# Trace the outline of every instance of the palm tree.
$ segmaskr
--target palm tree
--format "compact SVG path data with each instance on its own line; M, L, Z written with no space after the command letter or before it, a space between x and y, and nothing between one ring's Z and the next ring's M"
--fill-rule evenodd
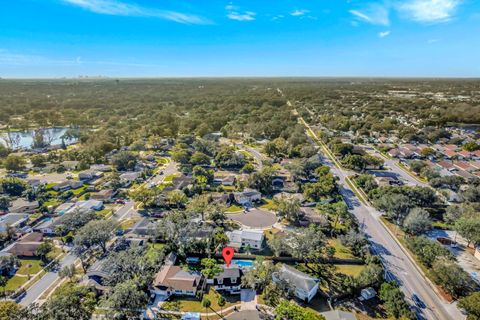
M206 297L203 298L201 303L204 308L205 308L207 315L207 319L209 318L208 315L208 309L211 305L211 301Z
M223 307L225 306L226 302L225 298L221 295L219 295L218 298L217 302L221 309L221 316L223 319Z

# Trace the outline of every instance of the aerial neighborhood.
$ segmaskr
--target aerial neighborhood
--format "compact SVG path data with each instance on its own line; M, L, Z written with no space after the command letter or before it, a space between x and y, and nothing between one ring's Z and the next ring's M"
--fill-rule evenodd
M456 103L455 91L469 83L426 82L424 91L417 89L416 83L341 83L349 88L330 91L330 81L306 81L297 86L286 81L275 87L266 80L205 81L205 88L195 80L109 81L77 82L78 106L59 102L58 112L21 113L1 118L0 221L0 288L10 310L60 320L58 314L79 314L78 319L109 317L120 319L387 319L461 319L470 310L480 285L480 210L480 137L477 114L465 114L463 126L452 120L451 109L437 107ZM10 100L20 99L24 92L35 96L44 90L41 82L38 86L18 85L10 94ZM395 106L382 113L361 102L367 99ZM115 106L114 112L86 103L95 85L95 102ZM413 104L413 95L424 99L422 112L396 106ZM51 84L58 101L67 101L69 89ZM227 263L221 255L225 246L234 249L233 261ZM138 94L144 95L145 103L131 108ZM434 104L437 118L428 117ZM428 91L443 92L442 100Z

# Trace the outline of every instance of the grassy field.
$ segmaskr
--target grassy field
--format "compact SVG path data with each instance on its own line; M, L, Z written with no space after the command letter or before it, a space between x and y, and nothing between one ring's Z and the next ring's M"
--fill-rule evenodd
M335 253L334 257L341 259L356 259L356 257L352 254L350 249L341 244L340 240L336 239L329 239L328 242L329 245L335 248Z
M122 222L120 225L121 229L126 230L132 228L139 220L140 222L140 217L136 217L134 218L130 218L123 221Z
M163 181L163 182L167 183L171 183L176 176L177 178L177 174L169 174L171 175L167 175Z
M351 276L355 277L359 275L360 273L365 267L364 265L335 265L336 269L337 272L340 273Z
M162 308L166 310L179 311L202 312L206 312L205 308L201 304L201 300L197 299L193 297L172 297L171 300L163 304ZM207 293L204 294L204 298L208 298L211 302L211 308L206 311L208 312L212 312L212 309L220 313L221 308L218 305L218 297L221 295L210 286ZM227 308L233 305L240 303L240 295L223 295L226 301L226 303L223 309Z
M33 275L39 272L42 268L41 264L41 260L37 259L30 258L27 258L23 259L19 259L21 267L17 270L16 275Z

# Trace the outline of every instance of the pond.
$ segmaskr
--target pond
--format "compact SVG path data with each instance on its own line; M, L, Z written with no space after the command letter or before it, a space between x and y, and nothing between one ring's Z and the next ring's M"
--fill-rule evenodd
M18 131L7 133L6 132L0 133L0 143L7 145L12 144L11 149L31 149L34 141L35 134L39 132L43 134L44 139L43 139L46 145L60 145L64 136L70 128L54 127L56 128L47 128L38 130L34 130ZM64 141L66 145L68 145L76 142L77 138L72 137L70 138L65 138ZM11 141L11 143L7 142Z

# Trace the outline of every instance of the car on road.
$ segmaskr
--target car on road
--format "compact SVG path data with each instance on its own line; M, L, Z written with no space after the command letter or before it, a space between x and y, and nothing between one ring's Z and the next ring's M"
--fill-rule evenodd
M121 199L118 199L114 202L117 204L125 204L126 203L125 200Z
M17 303L18 303L25 297L27 293L25 289L21 288L23 289L21 289L12 295L11 296L12 299Z
M412 295L412 299L417 307L422 308L422 309L427 307L426 306L424 302L414 293Z

